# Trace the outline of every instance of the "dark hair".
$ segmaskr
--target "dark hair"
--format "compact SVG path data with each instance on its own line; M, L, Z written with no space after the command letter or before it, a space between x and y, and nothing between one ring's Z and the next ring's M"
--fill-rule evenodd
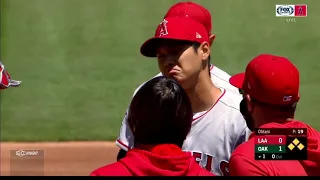
M193 115L190 101L185 91L175 80L161 76L152 79L142 86L135 95L129 108L128 119L128 123L134 135L134 144L175 144L181 147L186 137L190 130L193 117Z

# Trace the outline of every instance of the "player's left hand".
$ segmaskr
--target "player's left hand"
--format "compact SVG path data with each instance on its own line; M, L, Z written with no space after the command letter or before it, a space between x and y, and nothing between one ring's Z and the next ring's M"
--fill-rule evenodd
M12 80L8 72L5 68L3 64L0 61L0 90L9 88L10 87L16 87L20 86L21 82L22 81Z

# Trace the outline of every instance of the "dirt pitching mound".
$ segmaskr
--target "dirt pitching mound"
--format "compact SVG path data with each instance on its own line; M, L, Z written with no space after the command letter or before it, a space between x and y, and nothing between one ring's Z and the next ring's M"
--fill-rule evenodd
M0 147L1 155L1 175L34 175L57 176L88 176L94 169L116 161L116 156L119 149L114 142L60 142L54 143L50 142L46 143L11 143L1 143Z

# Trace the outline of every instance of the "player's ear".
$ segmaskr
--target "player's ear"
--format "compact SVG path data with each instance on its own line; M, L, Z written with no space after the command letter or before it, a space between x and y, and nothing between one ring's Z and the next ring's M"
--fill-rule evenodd
M247 106L248 112L252 112L254 104L253 103L251 98L249 94L246 94L244 97L247 103Z
M209 37L209 42L210 46L211 46L216 36L213 34L212 33Z
M208 42L203 42L200 46L199 48L201 52L201 59L206 61L206 59L207 61L210 55L210 47Z

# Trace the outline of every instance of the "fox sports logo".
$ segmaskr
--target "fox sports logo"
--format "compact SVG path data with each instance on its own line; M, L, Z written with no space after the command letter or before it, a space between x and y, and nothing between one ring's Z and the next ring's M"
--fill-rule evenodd
M280 15L292 15L294 12L294 8L291 6L279 6L277 9L277 14Z

